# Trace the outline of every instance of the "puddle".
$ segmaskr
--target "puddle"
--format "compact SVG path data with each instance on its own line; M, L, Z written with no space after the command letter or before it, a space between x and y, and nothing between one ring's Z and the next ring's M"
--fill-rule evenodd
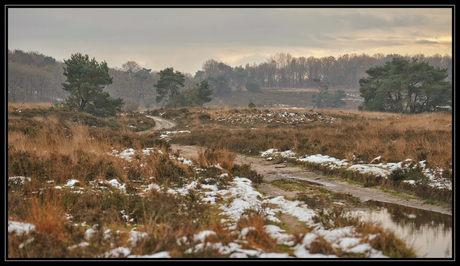
M319 186L321 187L324 186L324 185L320 183L314 182L307 180L300 179L296 180L302 183L305 183L310 185Z
M440 213L419 209L409 207L396 204L369 200L366 203L371 207L373 205L372 210L360 211L351 211L346 214L355 217L359 217L363 221L374 222L380 225L382 228L389 229L406 242L409 246L412 245L416 251L418 257L427 258L452 258L452 216Z
M319 186L323 186L329 188L335 188L336 186L336 185L326 182L318 181L303 177L300 177L290 174L276 173L276 175L280 176L283 178L289 179L293 179L300 182L304 182L311 185Z

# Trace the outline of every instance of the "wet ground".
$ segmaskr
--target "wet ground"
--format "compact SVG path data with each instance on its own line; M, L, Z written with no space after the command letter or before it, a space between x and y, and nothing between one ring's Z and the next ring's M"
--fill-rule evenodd
M379 224L380 226L393 232L410 245L412 245L416 251L418 257L431 258L452 258L452 216L435 212L418 209L392 203L373 201L368 201L367 203L372 209L358 211L356 210L348 212L347 215L358 217L363 221L371 222Z
M330 190L337 192L346 193L358 198L362 201L372 200L390 203L395 203L409 207L452 215L452 211L440 206L426 204L421 200L404 198L384 192L378 189L368 188L341 181L337 178L325 176L299 167L291 167L284 164L275 164L264 159L239 155L236 156L235 163L240 164L251 164L251 168L263 176L263 180L270 181L278 179L285 178L297 180L302 180L321 185ZM282 191L267 183L260 185L259 190L272 196L281 195L291 198L295 197L297 192L293 191ZM199 149L203 149L202 147L194 146L183 146L173 144L172 147L175 150L180 149L182 156L189 158L196 157Z
M345 204L347 215L360 217L362 220L379 224L380 226L393 232L416 250L418 257L429 258L452 258L452 211L439 206L429 205L420 200L404 198L392 195L377 189L368 188L343 182L336 178L330 177L297 167L292 167L285 164L275 164L260 158L237 155L234 163L241 164L251 164L251 168L263 176L264 182L258 185L258 190L271 197L284 196L289 199L295 199L300 191L293 189L286 189L269 183L278 180L293 180L359 198L360 204ZM188 158L196 157L199 149L204 149L196 146L182 146L173 144L172 149L181 149L181 155ZM300 228L301 224L292 217L281 217L288 228Z
M452 257L452 211L443 207L425 204L424 201L391 195L377 189L368 188L341 181L337 178L325 176L302 168L269 162L261 158L237 155L234 163L241 164L251 164L251 168L263 176L264 182L258 185L258 190L269 196L284 196L289 199L294 199L298 196L299 190L281 188L269 183L278 180L291 180L325 188L331 191L345 194L360 199L360 204L346 204L346 215L358 217L364 221L377 223L384 228L391 230L415 248L419 257L434 258ZM184 146L172 144L172 149L181 151L181 156L190 159L197 157L199 150L204 148L196 146ZM157 122L153 130L168 129L175 126L174 122L160 117L148 116ZM293 217L286 216L280 217L290 231L304 226Z

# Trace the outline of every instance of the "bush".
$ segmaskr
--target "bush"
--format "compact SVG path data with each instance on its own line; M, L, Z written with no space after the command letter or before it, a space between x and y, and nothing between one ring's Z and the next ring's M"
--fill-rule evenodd
M251 92L257 93L261 93L262 91L259 85L255 83L247 82L245 86L248 91Z
M135 102L134 102L127 100L124 107L125 109L134 111L138 110L139 105Z
M203 114L198 117L200 120L210 120L211 118L209 114Z
M393 170L388 177L389 180L396 181L406 180L408 176L408 173L401 168L397 168Z
M230 173L234 176L243 177L250 179L253 182L259 184L262 182L262 176L255 171L251 169L249 164L238 165L236 164L230 169Z
M388 179L395 181L406 180L417 180L426 179L423 173L423 168L417 163L413 168L411 163L410 167L412 168L407 169L397 168L392 171L391 172L388 177Z

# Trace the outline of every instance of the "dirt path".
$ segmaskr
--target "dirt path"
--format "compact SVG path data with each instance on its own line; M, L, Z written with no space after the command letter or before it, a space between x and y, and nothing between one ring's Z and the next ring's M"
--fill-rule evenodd
M138 134L142 134L153 133L150 131L154 130L169 129L177 125L176 124L176 123L172 121L156 116L154 116L146 115L146 117L156 120L154 121L156 122L154 127L148 130L138 132Z
M146 115L146 117L150 118L155 120L156 123L154 128L152 128L153 130L168 129L173 127L176 126L176 123L170 120L165 119L157 116L154 116Z
M238 154L235 160L236 164L251 164L251 168L261 174L265 180L270 181L282 178L302 180L306 180L310 182L319 184L328 189L337 192L348 193L358 198L362 201L372 200L393 203L420 209L428 210L442 213L452 215L452 211L438 206L425 204L424 201L413 199L407 199L389 194L377 189L372 189L350 184L341 181L336 178L331 177L327 177L299 167L287 167L286 164L275 164L268 162L261 158L257 158L240 155ZM297 191L286 191L272 185L263 182L258 189L270 196L285 196L288 198L295 198ZM192 158L197 157L199 149L203 149L202 147L194 146L184 146L172 144L173 150L181 150L181 155L187 158Z

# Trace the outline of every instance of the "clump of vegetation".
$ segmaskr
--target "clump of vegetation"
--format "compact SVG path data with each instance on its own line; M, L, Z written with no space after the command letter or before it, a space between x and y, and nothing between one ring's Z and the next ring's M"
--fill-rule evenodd
M232 168L234 160L236 156L235 152L231 152L224 148L212 148L204 150L204 153L201 149L198 154L198 158L196 160L199 166L205 168L211 166L216 166L220 167L224 171L228 173L231 168Z
M134 111L138 110L139 106L140 105L135 102L129 101L130 100L126 101L124 108L128 110Z
M213 89L209 85L207 80L202 81L193 88L187 89L180 91L181 88L184 87L185 75L178 71L174 72L174 68L167 68L159 72L160 78L158 82L154 85L157 92L156 102L157 104L163 101L162 108L166 102L166 107L171 107L173 108L191 106L201 106L205 103L212 101L210 97L213 93Z
M262 91L260 87L257 83L248 82L245 84L245 88L250 92L259 93L263 92Z
M426 178L423 173L423 169L418 162L414 167L413 163L412 163L406 168L397 168L390 172L388 179L395 181L410 180L419 180L426 179Z
M235 164L230 170L230 173L234 176L245 177L249 179L254 183L256 184L260 184L262 182L263 178L262 176L255 171L251 169L250 164L246 164L240 165Z
M315 103L316 107L320 109L325 108L338 108L342 107L346 105L346 102L342 100L347 96L343 90L338 90L333 93L335 94L329 94L328 89L329 89L327 85L323 83L324 82L317 78L315 78L312 80L318 83L319 83L319 91L318 95L313 93L312 98L312 102Z

